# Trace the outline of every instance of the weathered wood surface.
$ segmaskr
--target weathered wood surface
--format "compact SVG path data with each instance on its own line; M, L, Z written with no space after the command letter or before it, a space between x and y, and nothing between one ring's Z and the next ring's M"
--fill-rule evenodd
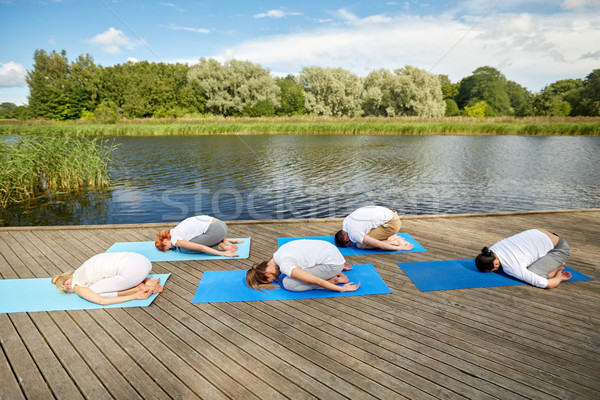
M163 293L149 307L78 311L0 314L0 399L204 398L275 399L284 398L419 399L434 398L453 399L524 398L547 399L600 399L600 210L577 212L533 213L528 214L421 218L405 217L402 228L427 248L428 252L346 257L353 264L373 263L393 294L289 301L194 304L190 303L204 270L244 269L275 252L278 237L331 235L339 228L340 220L300 222L230 222L230 237L252 236L250 259L153 263L154 273L172 273ZM596 279L589 282L565 283L550 291L524 286L420 292L395 263L403 262L471 258L483 247L532 226L557 231L573 248L568 265ZM152 240L159 227L154 224L137 226L0 228L0 278L43 278L76 267L92 255L102 252L115 242Z

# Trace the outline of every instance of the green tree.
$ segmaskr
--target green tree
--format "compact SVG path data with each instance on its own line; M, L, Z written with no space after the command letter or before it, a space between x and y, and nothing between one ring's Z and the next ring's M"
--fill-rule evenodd
M110 101L116 105L125 118L170 117L176 117L204 112L204 102L197 82L188 82L187 77L189 66L182 64L149 63L144 61L135 63L131 62L100 69L101 81L99 96L100 101Z
M527 89L515 82L511 81L506 81L506 91L509 98L510 103L510 107L512 108L514 115L520 116L524 116L526 112L526 108L529 101L531 97L531 93Z
M9 102L4 102L0 104L0 119L9 119L14 118L13 116L13 112L17 106L13 103Z
M460 109L459 108L455 100L451 99L446 99L445 102L446 103L445 116L456 116L461 115Z
M443 98L444 100L449 99L455 100L455 99L459 92L460 88L460 82L452 83L447 75L437 75L440 81Z
M275 81L280 89L280 105L275 112L279 115L298 115L307 114L305 103L304 87L297 82L296 78L292 75L288 75L286 78L276 78Z
M596 69L587 75L583 82L583 88L581 89L579 101L575 110L575 115L596 116L600 116L600 69Z
M362 83L360 78L356 75L348 71L341 68L326 68L313 66L311 67L304 67L299 75L299 82L305 89L306 107L309 112L319 115L330 116L358 116L362 114L361 101Z
M230 116L235 115L240 115L251 110L270 110L270 107L264 108L268 101L275 107L279 107L279 95L280 89L270 75L270 72L259 65L247 61L231 60L221 65L217 60L201 58L199 63L191 67L187 75L188 82L197 82L202 97L206 99L205 109L214 114Z
M396 69L393 73L387 70L379 70L371 72L364 80L363 109L366 115L391 116L401 115L412 116L440 116L444 115L446 104L443 98L440 81L438 77L423 70L411 66L407 66L401 69Z
M506 78L496 68L485 66L476 69L473 74L461 80L459 94L456 97L456 102L461 109L467 106L472 106L483 100L484 100L489 107L492 116L497 115L513 115L514 113L507 90L507 85Z
M579 103L580 93L583 86L583 81L579 79L567 79L558 81L546 86L540 93L532 96L528 100L525 113L528 115L545 116L565 116L570 115L573 108Z
M36 50L34 54L34 61L33 70L27 72L26 80L29 87L29 107L32 117L37 118L60 120L66 120L69 116L70 101L67 94L69 67L65 49L58 53L54 51L47 53L43 50Z
M84 110L94 110L98 101L98 95L100 83L99 78L98 69L94 63L93 59L88 53L84 56L79 56L70 66L67 80L66 93L70 101L70 106L67 118L72 119L80 118Z

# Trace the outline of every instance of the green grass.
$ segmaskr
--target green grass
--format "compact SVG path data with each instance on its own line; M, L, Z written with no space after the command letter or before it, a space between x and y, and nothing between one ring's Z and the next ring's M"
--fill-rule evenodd
M481 119L461 117L428 118L410 117L387 118L367 117L356 118L304 116L299 117L247 118L236 118L212 117L192 119L151 119L120 121L115 124L101 124L81 122L53 123L43 121L29 122L3 121L0 125L0 134L9 135L33 134L38 135L113 135L136 136L196 135L231 134L314 134L389 135L573 135L600 136L600 117L532 117L520 118L508 117L486 118Z
M0 171L0 207L5 207L11 204L38 197L48 192L53 193L78 190L84 187L105 187L109 186L108 163L114 146L108 144L105 139L70 136L61 136L45 135L43 136L21 136L11 140L0 141L0 163L2 167Z

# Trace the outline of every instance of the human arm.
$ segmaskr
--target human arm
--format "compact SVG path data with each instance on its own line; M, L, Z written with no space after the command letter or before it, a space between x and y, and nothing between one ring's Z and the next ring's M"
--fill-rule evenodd
M393 251L402 250L409 250L413 248L413 246L407 243L402 242L399 244L393 244L387 241L383 241L376 239L372 237L367 234L364 237L362 241L363 244L371 247L378 248L386 250L395 250Z
M116 304L132 300L141 299L147 299L153 292L149 289L138 291L134 293L122 296L110 297L104 297L95 292L89 288L77 285L75 285L73 289L74 292L81 297L91 302L102 305L107 305Z
M352 282L345 283L343 286L339 286L332 283L326 280L320 278L310 273L299 268L293 268L290 275L293 278L303 282L316 285L329 290L340 292L353 291L357 290L360 286L360 282L356 284Z
M182 247L187 249L206 253L214 255L232 257L237 257L238 255L233 252L228 250L224 251L220 251L204 245L181 239L176 242L176 247Z
M548 282L546 289L551 289L556 287L563 281L569 280L572 276L570 272L564 271L564 268L561 267L549 275Z

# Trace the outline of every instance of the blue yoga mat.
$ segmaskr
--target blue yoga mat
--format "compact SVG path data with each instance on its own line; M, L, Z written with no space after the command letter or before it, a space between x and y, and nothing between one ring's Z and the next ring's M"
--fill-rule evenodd
M135 252L146 256L149 260L154 262L169 261L205 260L228 259L241 259L249 257L250 247L250 238L245 238L231 239L234 240L244 240L244 243L237 243L238 249L235 253L238 254L238 257L230 257L220 256L204 253L187 253L176 250L170 250L166 252L159 251L155 246L154 242L119 242L112 245L106 252Z
M398 265L421 291L427 291L506 286L522 285L526 285L526 283L510 276L501 271L486 273L479 272L476 267L474 259L466 259L464 260L454 260L421 262L399 263ZM572 278L568 282L594 280L583 274L568 267L565 267L565 271L571 272Z
M397 236L399 236L414 246L412 250L394 250L372 249L358 249L355 244L353 244L345 248L338 248L343 256L355 255L376 254L389 253L423 252L428 251L407 233L398 233ZM284 244L294 240L310 239L319 240L325 240L335 245L334 236L321 236L317 237L308 237L286 238L278 238L278 248Z
M88 301L73 293L67 294L62 293L57 290L55 285L51 283L51 278L39 278L37 279L12 279L0 280L0 313L34 312L66 310L77 310L107 308L144 307L151 304L158 294L151 295L147 299L139 300L133 300L117 304L103 306ZM154 278L159 278L162 286L171 274L155 274L150 276Z
M370 263L361 265L354 265L352 270L344 271L352 283L362 283L357 291L343 293L320 289L301 292L294 292L286 290L281 287L263 292L247 287L245 283L246 270L218 271L205 271L192 302L197 303L250 301L283 300L352 296L391 293L391 291L387 286L374 267Z

